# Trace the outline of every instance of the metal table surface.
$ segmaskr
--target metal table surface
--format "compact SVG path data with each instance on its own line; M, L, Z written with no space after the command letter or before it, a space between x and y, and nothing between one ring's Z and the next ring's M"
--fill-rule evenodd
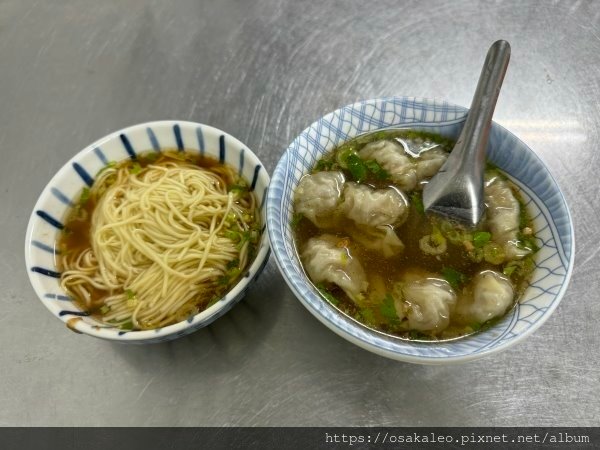
M0 5L0 198L2 209L0 352L0 425L98 426L199 425L314 425L451 426L600 425L600 335L599 331L600 175L600 3L589 1L402 1L193 1L40 1L4 0ZM530 338L502 353L463 365L435 367L406 364L379 357L350 344L321 325L294 297L271 259L263 275L241 303L213 325L174 342L150 346L125 346L74 334L48 312L33 293L25 270L23 246L26 224L37 197L52 175L77 151L108 132L142 121L173 118L209 124L230 132L255 150L271 173L281 153L299 132L325 113L357 100L398 94L442 98L468 107L487 47L499 37L512 42L512 58L494 118L528 143L550 167L568 199L576 230L576 264L570 288L552 317Z

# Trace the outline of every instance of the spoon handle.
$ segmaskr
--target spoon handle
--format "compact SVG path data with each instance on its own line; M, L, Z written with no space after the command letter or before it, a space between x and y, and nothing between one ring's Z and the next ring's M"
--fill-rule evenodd
M488 51L465 124L456 145L462 145L462 152L458 152L462 160L470 164L476 163L479 167L475 173L479 173L483 176L487 143L493 114L510 58L510 44L502 39L494 42Z
M471 226L476 226L484 213L483 190L483 183L486 149L494 110L510 57L510 44L503 39L493 43L487 54L467 118L461 133L450 155L440 170L425 187L423 193L423 201L426 212L434 212L457 220Z

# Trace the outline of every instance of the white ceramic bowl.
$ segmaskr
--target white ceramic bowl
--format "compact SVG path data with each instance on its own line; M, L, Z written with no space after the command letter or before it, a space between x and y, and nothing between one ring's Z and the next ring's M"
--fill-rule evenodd
M260 204L263 225L266 220L263 206L270 180L267 172L257 157L241 142L227 133L206 125L181 121L160 121L135 125L113 133L95 142L78 153L59 170L42 192L34 208L28 224L25 245L25 257L27 269L32 286L43 304L58 318L67 324L72 330L99 338L131 343L151 343L169 340L182 336L207 325L225 313L242 298L248 287L259 275L267 262L269 254L269 241L263 226L261 239L256 257L240 281L222 298L212 306L187 320L168 326L148 331L124 331L110 327L97 321L79 308L59 286L60 274L56 266L56 254L55 243L63 226L62 221L71 205L83 187L90 186L96 173L110 161L118 161L128 158L134 158L137 153L173 149L196 151L237 168L239 172L250 184Z
M511 133L497 124L492 125L488 149L488 158L510 175L510 179L519 186L533 218L540 250L536 255L536 265L531 284L516 307L492 327L476 334L448 342L417 342L398 339L374 331L341 313L327 302L323 300L302 269L293 241L291 223L293 193L301 177L310 171L320 157L345 141L365 132L397 125L434 132L456 139L465 120L468 109L441 101L404 97L395 97L363 101L337 110L314 122L293 141L280 160L274 172L267 200L267 225L276 261L286 281L297 297L314 316L339 335L368 350L384 356L403 361L427 364L438 364L467 361L502 350L516 343L539 327L553 312L566 290L573 267L574 255L574 234L570 215L562 193L548 170L534 152Z

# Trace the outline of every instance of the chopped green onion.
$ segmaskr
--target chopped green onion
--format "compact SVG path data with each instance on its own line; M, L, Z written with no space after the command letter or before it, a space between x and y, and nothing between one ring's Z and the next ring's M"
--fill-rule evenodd
M137 162L134 162L130 170L130 173L135 175L136 174L140 173L142 169L141 165Z
M368 308L363 308L359 311L366 324L372 326L376 324L374 313L372 309Z
M519 207L520 205L519 214L519 229L522 229L530 225L531 221L527 210L524 205L520 200L519 203Z
M342 265L346 265L348 263L349 259L348 253L344 251L345 252L340 252L340 260L342 264ZM347 248L350 242L346 239L341 239L343 240L338 241L337 246L340 248Z
M387 318L391 322L398 322L399 320L396 310L394 300L390 294L386 294L385 298L380 306L380 311L383 317Z
M160 154L159 152L153 151L152 152L148 152L148 153L144 155L144 159L149 162L153 162L157 159Z
M500 264L504 261L505 255L503 248L498 244L494 242L489 242L484 245L483 250L483 256L486 262L497 265Z
M504 267L503 272L506 276L511 277L526 277L535 269L535 264L532 257L529 256L521 260L511 261Z
M352 152L346 159L347 167L355 181L362 182L366 178L367 174L367 167L363 161L361 160L359 156Z
M389 178L389 174L386 170L382 168L378 162L374 160L368 160L364 162L367 168L377 179L384 180Z
M138 302L137 298L134 292L128 289L127 291L126 289L127 301L127 306L130 308L134 308L137 306Z
M419 339L420 340L429 340L430 338L429 336L419 331L415 330L410 330L409 334L409 338L415 340Z
M85 186L82 190L79 201L79 205L82 206L86 204L90 197L90 189L86 187Z
M132 324L131 320L120 325L120 329L125 330L132 330L133 328L133 322Z
M227 275L230 280L237 278L241 272L240 268L238 266L227 271Z
M244 231L240 233L239 232L240 237L240 241L237 244L238 249L241 249L246 242L250 240L250 232L248 231Z
M440 226L441 230L450 243L454 245L458 245L462 246L466 242L472 242L474 239L474 235L458 226L454 225L450 222L446 221L442 221Z
M96 176L100 175L102 173L107 170L107 169L116 167L117 164L116 161L110 161L110 162L97 172Z
M234 184L228 187L228 192L240 193L249 191L248 190L248 185Z
M470 328L474 331L479 331L481 329L482 325L481 323L472 323L471 325L470 323Z
M373 159L370 159L364 162L357 154L353 145L338 150L336 156L336 160L339 166L348 170L354 179L354 180L359 182L364 181L369 173L379 180L384 180L389 178L389 174L378 162Z
M507 277L511 277L517 268L517 266L515 265L508 265L504 267L503 272Z
M339 166L344 169L348 169L348 158L352 155L356 156L355 147L351 145L349 146L342 146L336 153L336 160Z
M315 167L315 171L327 171L331 169L333 165L333 161L330 159L326 158L322 158L316 163Z
M448 230L445 234L448 240L453 244L462 244L463 241L464 243L464 238L463 233L462 233L455 229L450 229L452 230Z
M447 248L446 240L441 233L433 231L435 232L431 234L423 237L419 240L419 246L422 252L429 255L440 255L446 252Z
M439 223L440 230L443 234L447 235L445 234L455 231L455 226L450 221L446 220L440 220Z
M469 258L470 259L474 262L478 263L484 260L484 253L483 248L474 248L474 249L468 252L467 254Z
M483 246L491 240L491 233L484 231L478 231L473 234L473 245L477 248L483 247Z
M425 213L424 206L421 195L419 193L415 192L411 194L411 201L414 206L416 210L419 214L424 215Z
M522 249L528 249L532 251L532 253L536 253L539 249L536 239L533 235L525 235L522 233L518 233L518 239L517 246Z
M444 267L442 270L442 275L446 281L450 284L452 288L457 289L463 284L467 281L467 276L464 274L450 267Z
M227 230L224 235L227 238L233 241L236 241L241 240L241 236L239 232L237 231L231 230Z
M319 283L316 287L324 298L329 302L334 305L338 305L339 304L339 300L333 296L333 294L321 283Z
M106 305L103 305L100 309L100 313L103 314L107 314L110 310L110 306Z
M218 300L219 302L220 297L216 296L214 296L208 303L206 306L206 308L208 308L215 304Z
M234 259L234 260L228 262L226 266L226 267L229 271L229 269L237 268L239 265L239 261L238 259Z
M301 213L295 213L292 218L291 225L292 228L297 228L304 217L305 216Z
M522 260L522 265L521 276L525 277L529 276L536 266L534 261L532 257L529 256Z

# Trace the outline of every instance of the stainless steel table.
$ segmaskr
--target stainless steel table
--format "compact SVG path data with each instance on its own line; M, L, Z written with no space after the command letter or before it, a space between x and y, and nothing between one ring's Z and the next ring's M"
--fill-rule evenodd
M0 5L0 196L1 206L0 425L449 425L600 425L600 214L600 2L500 1L258 1L64 1L56 2L5 0ZM325 113L356 100L398 94L443 98L468 107L487 47L499 37L512 42L512 59L494 118L526 141L550 167L568 198L576 228L577 260L571 286L558 309L543 327L519 345L503 353L464 365L441 367L416 366L384 359L351 345L322 326L296 301L271 260L259 281L242 302L212 326L172 343L143 347L112 344L70 332L41 305L29 284L23 257L24 230L35 200L48 180L67 159L90 142L115 129L143 121L172 118L202 122L226 130L248 144L272 171L282 151L303 128Z

